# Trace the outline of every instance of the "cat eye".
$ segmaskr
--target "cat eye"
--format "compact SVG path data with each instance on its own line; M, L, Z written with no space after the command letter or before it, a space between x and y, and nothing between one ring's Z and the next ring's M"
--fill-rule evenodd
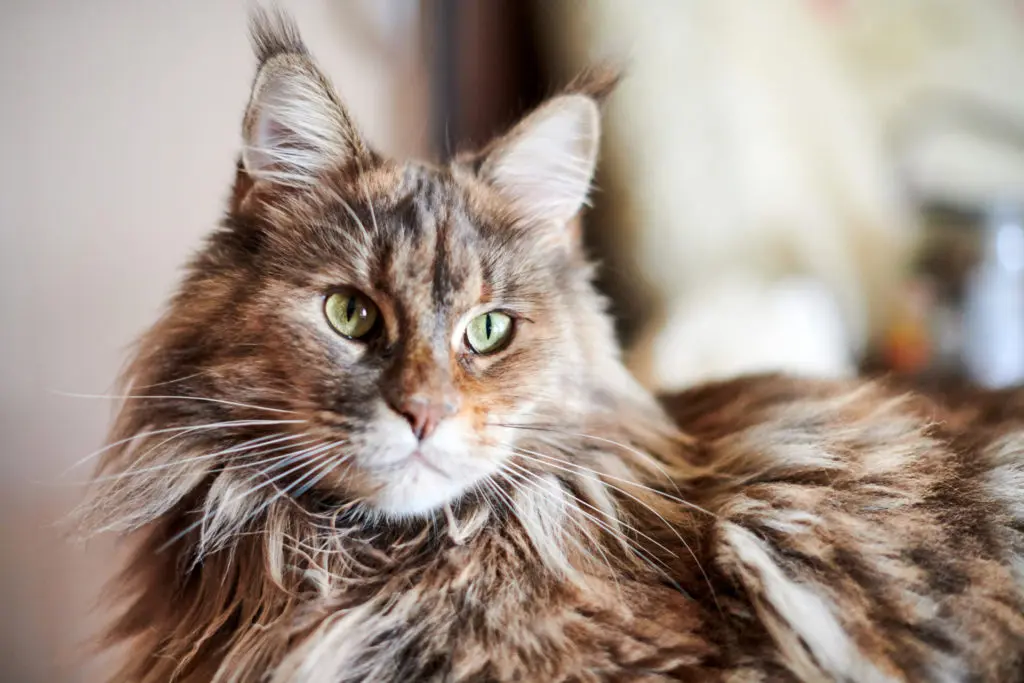
M332 328L341 335L351 339L358 339L366 337L374 328L379 314L377 307L370 299L360 292L350 289L346 289L332 293L326 298L324 306L325 315Z
M469 324L466 330L466 342L475 353L483 355L494 353L504 348L511 339L513 328L513 321L510 316L499 311L492 311L476 317Z

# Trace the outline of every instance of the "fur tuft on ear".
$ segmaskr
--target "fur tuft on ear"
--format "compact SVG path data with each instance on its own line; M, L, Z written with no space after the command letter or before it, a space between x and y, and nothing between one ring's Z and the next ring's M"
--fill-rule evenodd
M372 159L372 154L328 80L315 65L293 22L281 12L256 9L251 16L251 38L259 64L243 125L244 142L242 164L245 171L255 181L265 180L277 184L296 186L310 185L327 168L345 167L362 159Z
M611 63L606 63L593 66L580 72L569 84L565 89L563 94L578 94L587 96L595 100L599 105L603 105L622 79L623 75L623 67Z
M274 57L283 54L308 55L308 51L302 40L296 24L288 15L278 9L268 9L261 7L254 7L250 13L249 24L251 43L260 68Z

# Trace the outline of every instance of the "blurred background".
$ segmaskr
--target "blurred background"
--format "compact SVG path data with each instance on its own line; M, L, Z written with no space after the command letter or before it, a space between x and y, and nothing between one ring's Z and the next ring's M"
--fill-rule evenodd
M367 134L387 154L443 159L497 133L588 64L607 60L624 65L628 76L608 104L602 167L586 222L587 246L602 263L600 286L609 294L632 368L652 388L671 390L705 379L748 371L779 370L821 376L892 372L921 383L1013 384L1024 380L1024 7L1020 0L781 0L761 4L743 0L487 0L282 0ZM70 397L66 393L107 394L133 340L156 316L181 273L181 265L222 214L240 140L240 123L254 67L246 38L246 0L5 0L0 7L0 454L0 679L17 683L97 681L105 666L82 646L102 618L98 590L117 558L113 541L68 542L61 520L81 497L90 465L72 466L101 445L112 402Z

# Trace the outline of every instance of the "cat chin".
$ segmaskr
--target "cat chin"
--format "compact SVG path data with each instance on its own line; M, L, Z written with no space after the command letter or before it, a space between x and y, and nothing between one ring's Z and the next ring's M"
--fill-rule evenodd
M373 494L365 497L365 506L388 518L405 519L427 516L460 497L475 484L475 480L469 481L443 474L423 461L413 459L399 472L390 473L385 481L380 482L375 488Z
M343 485L362 501L363 507L387 518L407 519L427 516L461 497L497 468L500 457L493 448L485 446L466 421L458 418L443 421L434 434L422 443L414 438L405 420L383 409L363 437L373 446L355 455L352 468L345 472Z

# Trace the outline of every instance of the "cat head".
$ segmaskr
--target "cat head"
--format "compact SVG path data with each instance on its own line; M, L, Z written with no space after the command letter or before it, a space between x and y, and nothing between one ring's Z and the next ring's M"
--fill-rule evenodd
M258 14L252 28L259 65L243 124L243 146L228 217L192 262L185 282L156 326L145 336L127 374L131 393L120 414L107 468L118 469L105 500L135 501L135 510L120 517L120 526L139 526L197 494L223 516L242 520L273 499L316 495L389 519L422 517L471 497L522 458L550 465L532 452L538 440L570 440L602 421L623 420L626 402L653 406L623 368L604 301L597 293L572 220L587 200L599 146L599 101L610 81L592 78L547 101L483 150L442 166L386 159L366 140L291 25L280 17Z

